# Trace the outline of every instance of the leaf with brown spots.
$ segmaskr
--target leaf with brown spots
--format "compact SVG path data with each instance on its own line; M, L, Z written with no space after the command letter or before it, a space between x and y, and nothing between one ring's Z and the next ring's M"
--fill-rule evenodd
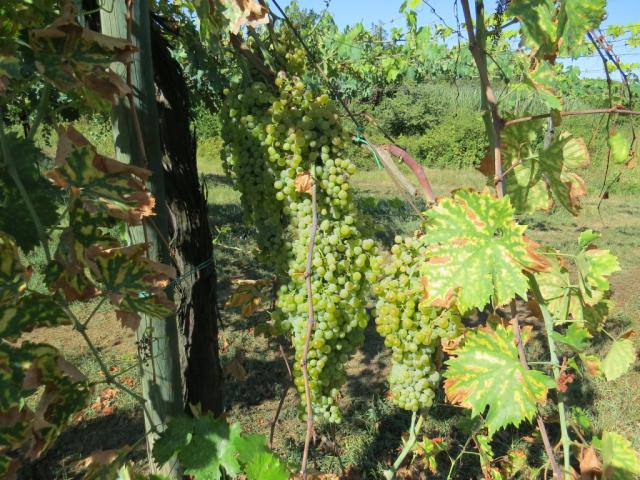
M507 198L497 199L486 193L479 193L461 190L454 193L453 197L442 199L440 204L426 212L425 234L421 239L426 248L425 253L426 260L421 267L427 300L431 305L447 307L454 303L462 313L475 308L483 309L490 301L494 306L505 305L517 295L525 299L529 285L524 271L541 271L548 267L546 259L537 253L537 245L524 236L526 227L517 224L513 219L514 211Z
M499 325L495 330L487 329L468 332L463 347L453 352L454 357L445 362L448 367L445 372L445 391L449 401L471 409L472 416L483 415L488 407L485 418L490 437L499 429L511 425L517 426L524 420L531 420L537 412L537 404L545 404L548 390L556 385L552 378L538 371L525 369L520 363L512 330Z

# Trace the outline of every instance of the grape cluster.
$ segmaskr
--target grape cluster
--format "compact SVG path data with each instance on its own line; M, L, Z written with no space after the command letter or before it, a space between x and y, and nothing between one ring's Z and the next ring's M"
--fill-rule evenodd
M344 365L348 358L363 341L368 318L365 306L369 283L378 276L377 250L373 240L362 238L351 197L349 179L356 167L345 155L345 144L351 140L349 134L341 125L336 107L326 94L313 94L300 79L280 73L275 81L275 87L261 82L228 91L225 104L228 120L223 133L227 146L226 165L242 195L244 209L257 225L259 247L274 261L277 269L286 279L278 291L276 321L283 330L291 332L296 354L294 384L303 397L304 385L301 369L308 317L305 269L313 217L309 181L316 185L318 224L312 260L311 281L316 324L311 339L307 365L315 417L338 423L341 418L337 403L340 387L345 380Z
M419 237L402 238L398 236L384 265L382 278L374 285L374 292L378 299L376 306L376 324L378 332L385 338L385 345L392 350L392 367L389 380L394 402L403 409L414 411L431 407L440 379L435 363L440 350L441 340L453 339L458 336L461 328L460 317L455 311L436 308L429 305L425 300L420 265L424 258L424 247Z

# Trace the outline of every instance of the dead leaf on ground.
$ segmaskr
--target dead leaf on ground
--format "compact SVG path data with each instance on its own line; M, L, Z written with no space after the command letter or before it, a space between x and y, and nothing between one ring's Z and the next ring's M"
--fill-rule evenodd
M242 382L247 381L248 375L246 371L242 365L239 359L236 357L228 363L223 367L223 372L230 375L236 379Z

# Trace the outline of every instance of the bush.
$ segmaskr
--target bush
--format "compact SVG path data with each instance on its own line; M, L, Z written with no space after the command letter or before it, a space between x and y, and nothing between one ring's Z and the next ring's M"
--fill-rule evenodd
M437 168L468 168L478 166L488 147L488 141L480 113L469 111L461 111L456 114L444 117L442 122L418 136L400 136L398 140L413 156L426 166Z
M446 120L447 116L454 115L460 111L472 111L478 109L479 95L477 88L462 84L456 87L451 84L438 83L423 83L407 82L398 87L383 98L373 110L374 115L382 127L393 136L422 134Z

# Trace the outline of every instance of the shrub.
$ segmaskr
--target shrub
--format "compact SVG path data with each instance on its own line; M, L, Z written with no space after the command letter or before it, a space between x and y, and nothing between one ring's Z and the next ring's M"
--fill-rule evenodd
M488 142L480 113L469 111L461 111L456 114L444 117L442 122L427 130L424 134L417 136L402 136L398 139L401 145L407 148L410 153L426 166L441 168L466 168L478 166L488 147Z

